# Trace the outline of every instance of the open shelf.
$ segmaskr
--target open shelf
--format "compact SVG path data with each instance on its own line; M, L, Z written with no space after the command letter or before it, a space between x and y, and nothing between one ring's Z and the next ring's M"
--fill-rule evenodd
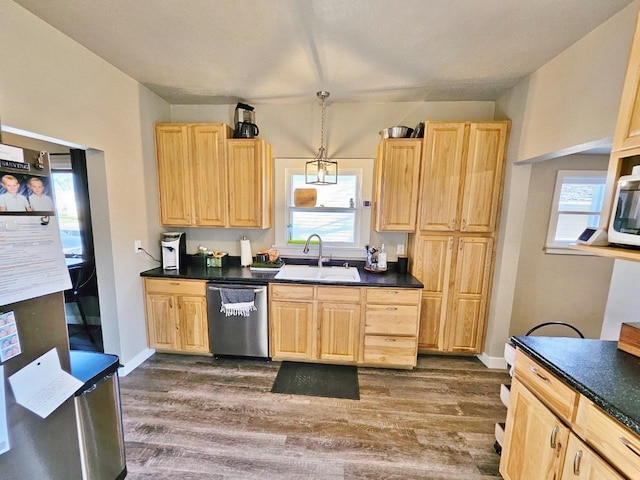
M640 262L640 249L635 249L611 246L597 246L577 245L573 245L569 248L600 256Z

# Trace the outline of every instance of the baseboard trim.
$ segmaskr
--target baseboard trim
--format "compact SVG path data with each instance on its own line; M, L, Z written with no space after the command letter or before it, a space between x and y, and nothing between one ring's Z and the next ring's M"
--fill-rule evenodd
M126 376L134 370L155 353L155 349L145 349L129 361L122 367L118 371L118 376L122 377Z
M491 357L486 354L487 353L483 353L475 356L489 369L499 369L506 370L508 367L506 360L502 357Z

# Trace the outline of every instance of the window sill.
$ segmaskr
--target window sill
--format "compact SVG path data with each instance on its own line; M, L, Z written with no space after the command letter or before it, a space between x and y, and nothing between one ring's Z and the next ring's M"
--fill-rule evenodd
M323 258L328 258L330 257L348 260L359 260L363 261L365 256L365 247L341 247L323 246ZM311 244L309 254L303 254L304 243L300 245L274 246L279 252L280 256L298 258L317 258L318 254L318 249L317 244Z
M620 247L607 246L572 245L570 249L583 252L586 254L624 260L640 262L640 250Z
M580 250L574 249L574 245L563 247L549 247L545 246L543 250L546 254L559 255L586 255L593 256L597 254L593 253Z

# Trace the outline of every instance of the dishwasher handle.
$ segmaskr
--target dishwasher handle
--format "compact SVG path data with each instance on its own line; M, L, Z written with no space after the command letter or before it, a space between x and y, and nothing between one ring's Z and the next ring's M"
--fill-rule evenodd
M253 292L256 293L261 293L265 291L266 289L266 287L262 287L254 289L253 288ZM221 290L221 287L208 286L207 288L210 290L218 291ZM233 286L235 287L222 287L225 288L232 288L230 289L237 288L242 289L246 287L237 287Z

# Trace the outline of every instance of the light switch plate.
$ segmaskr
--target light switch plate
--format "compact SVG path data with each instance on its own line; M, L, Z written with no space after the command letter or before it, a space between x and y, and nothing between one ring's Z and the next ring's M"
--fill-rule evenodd
M397 254L400 255L404 255L405 253L405 245L403 244L398 244L397 247Z

